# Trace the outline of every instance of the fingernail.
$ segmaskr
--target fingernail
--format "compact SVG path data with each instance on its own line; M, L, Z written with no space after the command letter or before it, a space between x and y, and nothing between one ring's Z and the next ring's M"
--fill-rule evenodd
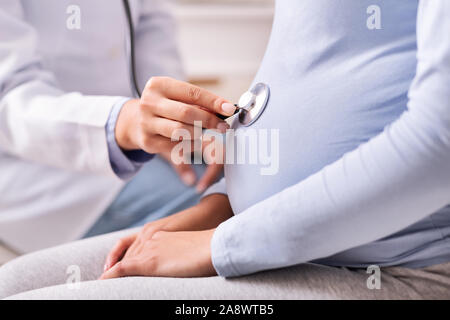
M103 270L105 273L108 269L108 264L105 264Z
M196 179L196 176L191 172L186 172L188 173L183 173L181 176L181 178L184 184L186 184L187 186L191 186L195 183Z
M222 110L227 114L231 115L235 112L236 108L232 103L226 103L222 104Z
M206 186L202 184L203 185L198 185L196 188L196 192L199 194L201 194L205 191L207 187Z
M222 133L226 133L227 129L231 128L230 127L226 122L219 122L217 126L218 131Z

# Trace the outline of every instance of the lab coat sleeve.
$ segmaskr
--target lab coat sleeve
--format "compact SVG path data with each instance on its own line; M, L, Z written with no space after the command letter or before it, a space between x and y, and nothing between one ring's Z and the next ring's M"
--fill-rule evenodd
M66 93L58 88L53 74L43 68L37 52L38 37L34 29L24 21L21 2L12 0L0 1L0 147L1 151L23 159L61 168L114 175L109 160L105 130L105 126L113 105L123 97L101 96L87 96L76 92Z
M303 263L332 255L357 246L372 242L401 230L433 213L450 203L450 37L450 1L421 1L419 5L417 34L418 40L418 58L417 73L409 92L408 110L396 121L386 128L384 132L302 182L292 186L255 205L220 225L214 233L212 241L212 257L214 266L219 275L227 277L236 276Z
M140 5L140 14L136 26L136 60L139 67L137 75L141 91L148 80L153 76L167 76L181 80L185 79L176 42L176 25L172 15L172 0L141 0Z

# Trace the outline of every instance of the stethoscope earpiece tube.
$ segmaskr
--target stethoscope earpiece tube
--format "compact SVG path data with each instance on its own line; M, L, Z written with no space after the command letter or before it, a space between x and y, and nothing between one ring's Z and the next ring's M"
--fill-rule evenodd
M128 0L123 0L123 4L125 11L126 16L128 23L129 34L128 37L128 52L129 65L130 79L134 92L135 98L140 98L141 94L138 83L136 73L135 49L135 44L134 29L130 5Z

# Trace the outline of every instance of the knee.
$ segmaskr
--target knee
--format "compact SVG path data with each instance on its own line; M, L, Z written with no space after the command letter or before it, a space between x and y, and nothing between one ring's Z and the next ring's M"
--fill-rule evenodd
M54 276L46 275L42 265L42 257L40 257L38 253L33 253L19 257L11 261L0 267L0 300L10 296L35 289L41 288L51 283Z
M20 257L11 261L0 267L0 299L3 299L12 295L25 291L26 289L23 282L23 274L26 269L26 265L25 260Z

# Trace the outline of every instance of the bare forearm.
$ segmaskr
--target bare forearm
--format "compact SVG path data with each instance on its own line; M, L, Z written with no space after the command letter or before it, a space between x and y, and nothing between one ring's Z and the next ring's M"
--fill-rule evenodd
M161 230L170 231L197 231L215 228L221 223L233 216L233 213L227 196L220 194L213 194L201 200L201 202L195 206L158 221Z

